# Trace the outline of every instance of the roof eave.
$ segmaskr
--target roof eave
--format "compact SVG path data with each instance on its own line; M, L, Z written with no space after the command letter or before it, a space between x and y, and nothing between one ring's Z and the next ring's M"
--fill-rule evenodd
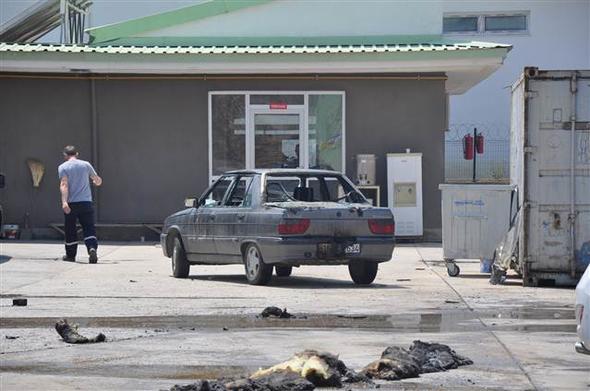
M197 55L175 54L160 55L79 53L36 52L20 53L0 53L0 72L29 72L68 73L84 71L89 73L100 74L158 74L162 75L197 74L221 75L226 74L268 74L272 75L291 74L357 74L400 73L447 73L447 92L451 94L461 94L488 76L500 67L509 48L482 49L440 53L425 52L377 54L356 54L324 55L318 54L228 55Z

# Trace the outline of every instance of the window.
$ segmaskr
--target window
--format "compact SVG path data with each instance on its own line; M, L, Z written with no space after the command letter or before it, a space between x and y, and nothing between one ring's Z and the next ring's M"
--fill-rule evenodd
M226 202L225 206L238 207L250 207L252 200L252 195L250 190L250 186L253 179L253 176L245 176L236 181L232 191Z
M456 17L445 17L443 20L443 33L464 32L478 32L478 17L472 16L462 17L458 16Z
M233 180L233 177L224 177L219 180L209 192L204 200L201 201L201 206L204 208L208 208L221 206L225 195Z
M459 14L451 14L443 16L443 34L466 34L505 33L524 33L528 32L528 25L529 11L523 11L515 13L483 13L478 15L470 14L461 15Z
M212 126L211 130L212 156L213 175L220 175L227 171L236 170L245 168L245 98L243 95L212 95L211 110L211 122Z
M253 91L249 92L233 91L216 91L209 93L209 175L211 180L230 170L269 168L319 168L343 172L345 168L345 94L340 91L297 92L289 91Z
M367 202L363 195L357 191L351 183L339 175L311 174L307 174L297 175L297 177L278 174L270 174L266 176L266 202L282 202L291 201L314 202L366 203Z
M524 15L513 15L509 16L485 16L485 31L527 31L526 16Z

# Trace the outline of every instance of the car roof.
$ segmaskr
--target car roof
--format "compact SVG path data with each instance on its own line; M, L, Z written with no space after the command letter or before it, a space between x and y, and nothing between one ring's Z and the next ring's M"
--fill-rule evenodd
M264 169L242 170L237 170L225 172L225 173L221 175L245 174L290 174L294 175L309 174L316 175L320 174L325 175L342 175L342 173L337 171L327 170L314 169L288 168L274 168L272 169Z

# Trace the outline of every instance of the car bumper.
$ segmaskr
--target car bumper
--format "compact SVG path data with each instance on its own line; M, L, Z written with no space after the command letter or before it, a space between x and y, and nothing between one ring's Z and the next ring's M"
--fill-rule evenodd
M575 348L576 352L583 354L590 355L590 350L585 346L583 342L578 342L575 344Z
M264 238L257 240L266 264L301 265L313 265L346 264L355 260L367 260L379 262L384 262L391 259L395 243L394 238L376 238L370 237L335 240L329 237L320 238ZM344 254L344 247L357 242L360 246L360 254Z
M164 233L163 232L160 236L160 241L162 250L165 257L170 257L170 254L168 254L167 243L167 237L168 235Z

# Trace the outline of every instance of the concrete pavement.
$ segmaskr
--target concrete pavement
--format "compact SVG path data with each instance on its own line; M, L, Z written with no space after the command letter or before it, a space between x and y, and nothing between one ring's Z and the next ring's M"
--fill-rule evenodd
M59 243L29 243L0 241L0 333L0 389L166 389L173 385L190 383L192 379L237 375L281 361L306 347L337 353L350 368L359 369L378 357L387 345L407 346L416 339L445 343L474 361L474 365L443 373L423 375L419 378L381 384L383 389L590 389L590 358L575 353L574 293L572 289L522 288L519 280L511 279L504 286L490 286L485 275L478 274L479 264L473 261L461 264L462 274L456 278L447 277L439 245L402 245L395 249L392 261L381 265L375 284L367 288L352 285L346 266L294 268L292 278L276 278L266 287L248 286L241 266L192 266L190 278L183 280L171 278L170 264L157 245L106 244L101 246L99 264L90 266L84 258L75 264L58 261L63 249ZM61 340L52 326L60 317L79 323L83 335L106 333L109 342L95 345L68 345ZM306 318L286 320L255 318L256 314L269 305L283 307ZM27 297L28 307L12 307L13 297Z

